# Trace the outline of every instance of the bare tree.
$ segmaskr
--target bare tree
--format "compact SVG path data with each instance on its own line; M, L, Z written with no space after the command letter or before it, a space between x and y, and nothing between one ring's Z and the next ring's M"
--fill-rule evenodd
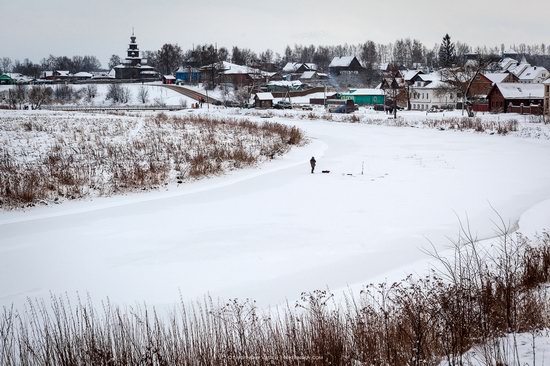
M108 91L106 96L106 100L110 100L114 103L127 103L130 101L131 97L131 93L129 89L127 87L123 87L119 84L110 84L108 88Z
M235 100L242 105L249 103L251 96L250 90L246 87L243 87L235 91L234 97L235 95Z
M11 108L16 109L18 106L20 110L21 109L24 102L26 101L28 92L27 87L27 86L19 84L14 88L9 90L8 93L8 101L11 107Z
M53 94L53 88L49 87L34 85L30 90L28 94L28 99L31 104L32 109L40 109L41 106L50 102Z
M119 56L113 54L110 58L109 62L108 63L108 67L109 69L113 69L113 68L121 63L121 60Z
M475 81L481 73L487 69L498 60L498 56L486 55L479 55L476 60L470 60L464 63L462 67L446 68L440 70L442 84L436 91L437 95L442 95L452 93L456 93L458 98L462 100L462 115L468 103L468 98L471 97L471 91Z
M148 102L149 96L149 90L145 86L141 86L138 91L138 99L142 104L146 104Z
M85 96L87 101L90 102L94 99L97 94L97 86L94 84L90 84L86 86L85 91Z
M76 97L75 93L76 94L75 90L72 85L60 84L62 85L57 85L54 90L54 93L55 99L63 101L69 101Z
M12 64L12 60L8 57L2 57L0 60L0 72L3 73L7 73L11 71Z

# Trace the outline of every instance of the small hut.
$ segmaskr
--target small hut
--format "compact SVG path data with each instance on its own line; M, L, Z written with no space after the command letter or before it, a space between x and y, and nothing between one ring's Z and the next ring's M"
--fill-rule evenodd
M255 102L255 107L258 108L265 108L263 109L272 108L273 106L273 102L274 98L271 92L263 92L261 93L257 93L254 98Z

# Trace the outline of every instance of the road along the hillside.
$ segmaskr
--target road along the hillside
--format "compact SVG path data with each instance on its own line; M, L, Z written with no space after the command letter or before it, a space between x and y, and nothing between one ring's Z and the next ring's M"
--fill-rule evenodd
M196 91L179 85L163 85L163 86L179 93L188 97L196 100L197 101L203 100L207 103L214 104L220 104L221 102L216 99L199 92Z

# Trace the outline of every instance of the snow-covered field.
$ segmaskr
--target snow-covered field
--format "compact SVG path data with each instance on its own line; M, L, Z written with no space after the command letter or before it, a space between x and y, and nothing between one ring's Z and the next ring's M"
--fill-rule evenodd
M550 140L523 137L519 132L509 136L410 127L400 128L361 123L342 123L308 118L308 112L271 111L267 120L256 111L214 108L213 115L245 115L258 121L268 120L293 124L304 130L310 139L310 143L260 167L247 169L185 185L167 187L159 191L73 202L25 211L5 211L0 213L0 304L22 303L27 296L48 298L49 293L88 293L98 300L108 296L115 303L128 304L144 301L152 305L171 306L180 299L195 300L207 294L223 298L254 298L262 305L277 304L297 298L301 292L328 287L333 290L381 279L398 279L412 271L423 272L426 268L426 256L422 251L431 241L439 248L445 248L458 231L458 218L468 218L472 230L482 239L494 236L494 207L511 226L516 226L522 214L539 204L529 222L550 223L550 204L540 204L550 198ZM384 119L385 115L364 110L358 114L362 118ZM425 114L411 112L403 115L411 123L425 118ZM310 174L308 162L312 155L318 160L316 174Z

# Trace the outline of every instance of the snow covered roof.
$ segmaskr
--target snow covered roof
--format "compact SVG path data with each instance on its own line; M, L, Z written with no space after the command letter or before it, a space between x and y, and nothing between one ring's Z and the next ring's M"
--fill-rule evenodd
M317 64L313 63L306 63L304 64L309 70L316 71L318 68Z
M10 79L14 80L17 82L29 82L33 80L33 78L22 74L20 73L6 73L2 75L7 75Z
M23 75L19 73L6 73L2 75L6 75L12 79L16 79L22 77Z
M302 64L291 62L289 62L284 66L282 71L285 72L295 72L301 65Z
M550 85L550 78L547 79L547 80L543 82L543 84Z
M349 67L354 59L355 59L355 56L345 56L341 57L334 57L329 66L330 67Z
M256 93L256 97L258 100L263 101L273 100L274 98L272 94L273 93L267 92L263 92L259 93Z
M528 64L520 64L515 67L512 67L508 70L511 72L515 75L519 77L531 66Z
M483 75L493 83L500 83L509 76L509 73L484 73Z
M548 70L546 68L542 67L533 66L525 69L521 75L518 77L522 80L533 80L540 76L542 75L540 74L548 74Z
M407 70L401 72L404 80L409 81L413 79L418 73L423 74L423 72L418 70Z
M433 73L425 74L420 74L419 77L424 81L440 81L441 79L441 74L438 72L431 72Z
M305 66L307 70L314 71L318 69L318 68L316 64L312 63L288 62L285 66L284 66L282 71L288 73L293 73L303 66Z
M450 86L446 82L442 81L442 76L440 72L431 72L433 73L425 74L420 74L418 75L420 79L421 80L426 82L428 84L418 87L419 86L414 86L414 88L435 89Z
M359 89L350 89L349 93L342 93L345 94L349 94L357 96L360 95L384 95L384 91L381 89L366 88L363 88Z
M73 75L75 77L88 78L92 78L93 76L93 74L86 72L79 72Z
M163 75L164 79L169 80L174 80L176 79L175 76L171 75Z
M284 80L280 80L282 81L271 81L267 84L270 86L292 87L298 87L302 85L302 82L299 80L290 81Z
M70 76L70 72L67 70L56 70L56 73L60 76Z
M316 71L305 71L300 77L300 79L311 79L315 77L316 75Z
M519 63L518 61L512 58L505 58L499 62L499 67L504 71L506 71L512 67L514 67L518 65Z
M544 96L544 86L541 84L512 83L511 83L500 83L495 85L504 97L506 99L542 99Z
M203 68L209 68L213 67L217 69L221 73L225 75L248 74L263 74L264 72L258 69L253 68L247 66L239 65L225 61L223 62L206 66Z

